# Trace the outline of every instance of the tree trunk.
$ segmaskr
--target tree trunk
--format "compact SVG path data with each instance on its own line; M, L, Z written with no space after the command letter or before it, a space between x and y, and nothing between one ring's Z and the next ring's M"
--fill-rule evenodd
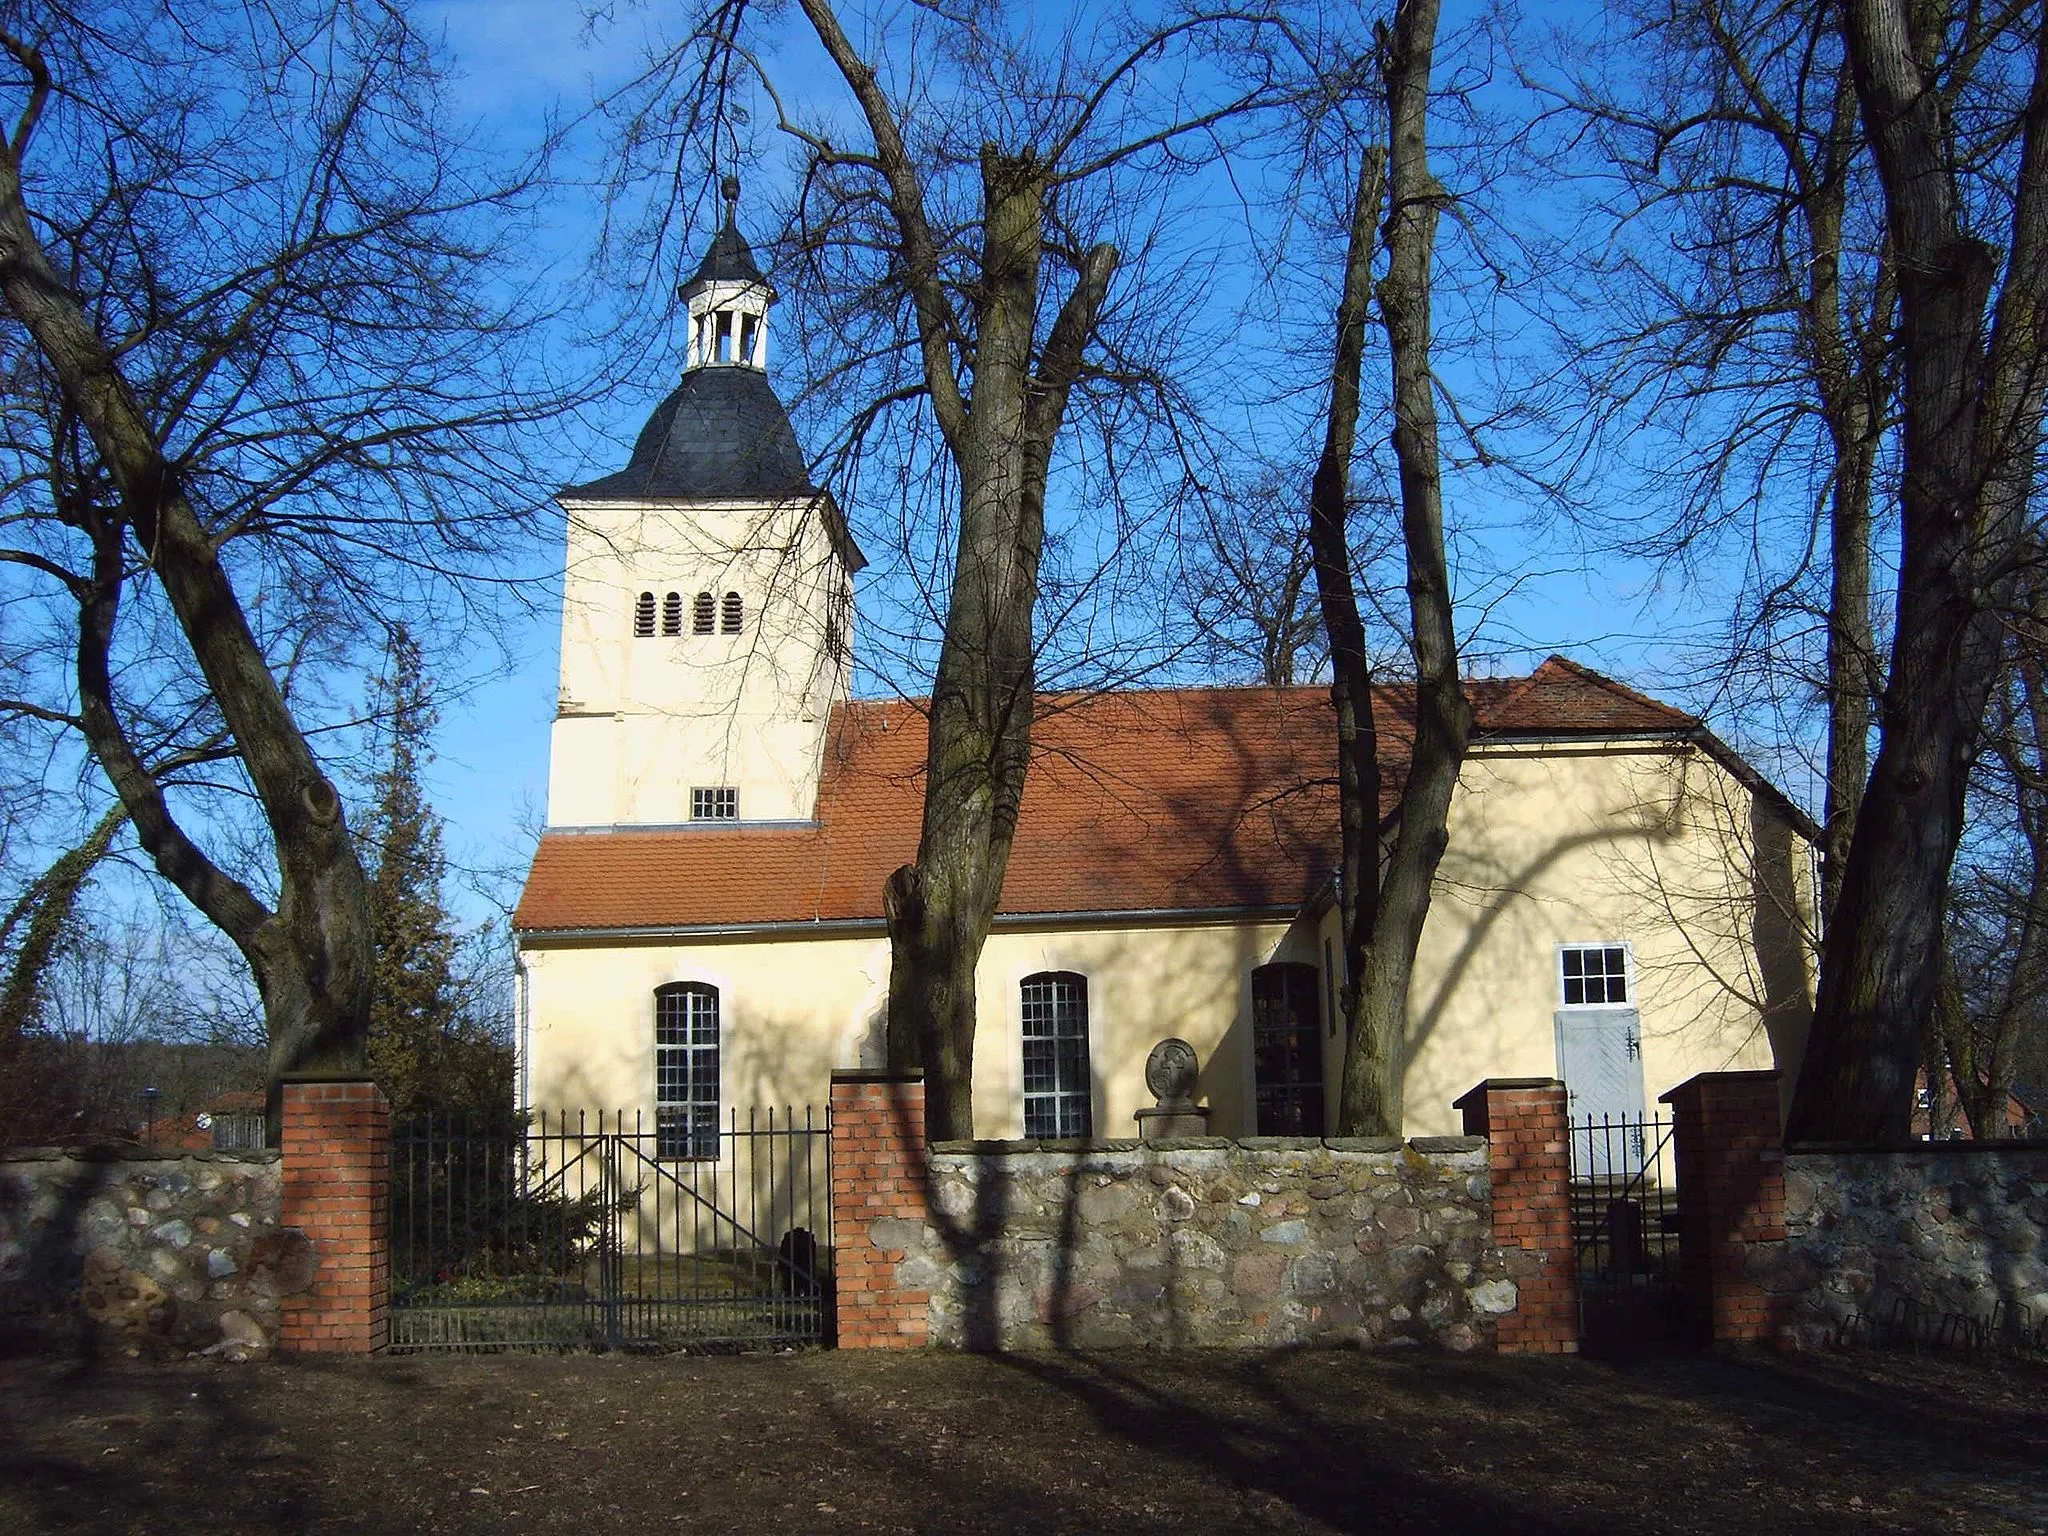
M1416 665L1414 741L1399 801L1398 826L1381 884L1380 900L1358 987L1356 1022L1365 1038L1384 1042L1392 1057L1382 1111L1388 1128L1350 1134L1401 1134L1406 1019L1416 951L1431 902L1433 881L1448 842L1447 817L1472 727L1472 715L1460 682L1442 512L1440 458L1432 365L1432 261L1438 210L1445 194L1427 164L1426 118L1438 0L1403 0L1380 50L1392 128L1388 169L1387 269L1376 290L1392 363L1393 445L1398 464L1412 649Z
M999 902L1024 790L1035 689L1034 615L1052 444L1117 257L1113 247L1093 247L1034 365L1045 207L1052 183L1048 169L1031 150L1008 154L990 146L983 150L984 226L971 403L934 388L934 403L961 479L961 510L947 618L930 703L923 817L916 865L892 876L884 895L892 947L887 1027L891 1062L921 1061L926 1071L926 1129L933 1140L973 1136L973 1062L977 1017L975 971Z
M1384 196L1384 150L1370 146L1362 151L1348 237L1344 278L1336 317L1331 399L1322 452L1311 483L1309 502L1310 540L1319 601L1330 649L1339 777L1340 853L1338 889L1344 974L1343 1011L1348 1031L1338 1118L1341 1133L1367 1135L1399 1134L1401 1034L1388 1036L1376 1017L1360 1006L1369 945L1379 908L1381 778L1369 656L1351 570L1348 530L1350 463L1353 455L1379 210Z
M320 770L281 695L209 536L112 354L37 242L23 197L18 156L26 133L0 149L0 293L36 343L119 492L118 515L83 507L76 515L94 544L94 579L82 586L78 671L84 733L158 867L248 957L265 1009L273 1077L288 1070L360 1071L369 1018L372 971L364 878L343 822L339 796ZM236 744L268 821L278 862L279 908L271 913L248 889L216 868L178 827L155 780L131 748L119 720L108 662L130 530L148 559Z
M1427 165L1426 110L1438 7L1434 0L1404 0L1379 42L1391 133L1389 152L1365 151L1355 189L1324 445L1311 488L1310 525L1318 587L1333 663L1332 699L1338 726L1341 846L1340 910L1348 988L1343 999L1348 1035L1337 1120L1343 1135L1399 1135L1402 1128L1406 1022L1415 955L1446 839L1447 814L1472 724L1459 681L1442 522L1440 461L1431 369L1431 274L1434 234L1443 192ZM1395 454L1399 469L1412 647L1416 668L1414 739L1397 809L1398 826L1382 870L1380 827L1381 774L1372 680L1350 566L1346 521L1349 465L1354 445L1376 219L1382 199L1382 164L1392 205L1386 221L1387 271L1376 290L1391 359Z
M1828 728L1819 914L1824 924L1836 906L1870 765L1869 742L1873 705L1882 683L1871 616L1871 572L1874 470L1888 402L1887 360L1895 300L1889 258L1881 257L1867 312L1852 337L1843 308L1844 229L1859 138L1852 76L1845 61L1839 68L1827 132L1811 156L1795 138L1786 144L1808 237L1803 289L1803 328L1811 354L1816 392L1834 463L1828 503L1829 594L1825 688Z
M2001 646L1996 605L2007 586L2040 440L2042 295L2048 287L2048 103L2038 54L2017 186L2019 199L1993 340L1987 351L1985 310L1998 274L1994 252L1963 230L1944 104L1920 59L1932 40L1915 32L1902 0L1850 0L1845 33L1863 119L1874 147L1898 272L1904 436L1899 597L1890 675L1881 706L1882 740L1858 815L1823 964L1816 1017L1787 1128L1789 1138L1813 1141L1903 1139L1910 1125L1914 1078L1938 980L1947 879L1962 826L1964 792Z
M1836 444L1835 484L1830 499L1830 603L1827 621L1827 773L1823 819L1821 914L1823 923L1830 921L1839 899L1855 825L1869 771L1869 746L1874 678L1878 672L1870 611L1871 501L1875 443L1869 439L1867 422L1852 421L1845 439Z

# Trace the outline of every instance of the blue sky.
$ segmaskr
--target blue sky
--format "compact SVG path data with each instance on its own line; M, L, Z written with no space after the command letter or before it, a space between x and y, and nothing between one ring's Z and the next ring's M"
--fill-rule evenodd
M1500 484L1452 477L1448 507L1460 542L1466 627L1483 622L1485 667L1514 671L1557 649L1684 704L1709 702L1691 691L1688 643L1707 637L1720 621L1710 589L1668 587L1644 562L1583 550L1579 539ZM458 868L502 871L521 862L544 812L549 721L554 701L558 634L554 594L534 593L527 612L509 613L511 669L485 669L452 689L444 703L430 792L446 818L451 859ZM574 7L536 0L443 0L425 10L444 30L449 52L464 77L458 98L490 134L512 145L531 140L543 112L577 111L632 69L662 8L617 7L613 22L592 33ZM647 411L673 384L677 361L654 358L637 387L625 388L562 443L562 481L617 464ZM777 64L824 100L838 85L795 39ZM479 920L494 909L485 896L456 878L449 894L466 917ZM602 140L593 130L572 141L593 178L601 168ZM566 250L585 213L571 201L558 214ZM517 889L499 878L489 894L508 899ZM887 509L854 508L855 523Z

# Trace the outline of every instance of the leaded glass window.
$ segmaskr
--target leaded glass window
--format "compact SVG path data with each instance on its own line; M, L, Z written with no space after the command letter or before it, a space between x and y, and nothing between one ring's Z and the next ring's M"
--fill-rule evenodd
M1030 1138L1087 1138L1091 1133L1091 1089L1089 1063L1087 984L1085 978L1070 972L1033 974L1021 983L1025 1135Z
M657 1155L664 1158L716 1160L719 1149L720 1080L720 1010L718 989L698 982L667 985L656 990L656 1107Z

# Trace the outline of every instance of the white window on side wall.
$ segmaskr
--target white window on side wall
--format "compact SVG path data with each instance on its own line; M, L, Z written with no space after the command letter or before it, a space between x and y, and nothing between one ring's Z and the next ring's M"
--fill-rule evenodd
M1558 952L1562 1006L1568 1007L1591 1006L1623 1006L1633 1002L1627 947L1618 943L1561 945Z
M1032 1139L1085 1138L1091 1135L1091 1090L1089 1057L1087 979L1069 972L1043 972L1024 978L1021 984L1021 1007L1025 1136Z
M658 988L655 993L655 1057L657 1156L662 1158L716 1160L719 1148L720 1080L720 1002L718 988L700 983L677 983Z

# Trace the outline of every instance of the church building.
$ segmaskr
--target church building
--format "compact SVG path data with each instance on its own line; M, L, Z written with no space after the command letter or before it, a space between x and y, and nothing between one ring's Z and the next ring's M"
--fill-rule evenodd
M639 1113L658 1126L663 1157L716 1158L719 1127L753 1110L823 1108L833 1068L880 1065L889 963L882 884L918 844L926 734L919 702L850 697L853 580L865 561L830 493L813 485L788 415L769 382L771 287L737 230L729 186L727 219L688 284L688 361L619 472L560 493L568 524L558 707L552 729L547 822L514 921L519 958L518 1092L526 1109ZM1337 861L1334 720L1325 688L1184 687L1044 699L1003 901L977 973L976 1124L982 1137L1132 1137L1148 1053L1169 1036L1193 1046L1212 1133L1319 1134L1332 1125L1344 1047L1333 869ZM1408 1134L1457 1131L1453 1100L1483 1077L1565 1077L1576 1115L1642 1113L1660 1092L1700 1071L1796 1066L1810 1012L1814 825L1695 718L1556 656L1523 678L1470 680L1476 724L1411 995L1405 1086ZM1398 686L1379 694L1391 778L1401 771L1409 700Z

